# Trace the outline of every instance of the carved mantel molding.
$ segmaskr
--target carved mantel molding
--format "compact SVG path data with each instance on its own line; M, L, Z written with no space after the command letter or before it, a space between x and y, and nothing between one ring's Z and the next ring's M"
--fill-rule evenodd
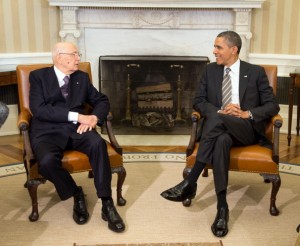
M162 1L152 0L92 0L48 0L50 6L56 6L60 8L61 22L61 28L59 34L62 40L67 41L71 41L79 44L84 35L85 28L106 28L153 29L168 29L213 30L219 29L224 30L229 29L234 30L240 34L244 45L240 54L243 59L248 60L248 52L250 40L252 36L251 29L251 13L253 8L260 8L265 0L172 0L166 0Z

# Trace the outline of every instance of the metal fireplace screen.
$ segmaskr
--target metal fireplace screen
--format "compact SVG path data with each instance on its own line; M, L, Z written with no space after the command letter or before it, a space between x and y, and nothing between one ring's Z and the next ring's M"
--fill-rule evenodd
M114 131L118 134L188 134L190 131L193 96L195 95L196 85L199 80L205 64L209 62L208 57L140 56L102 56L99 60L99 72L100 90L109 97L111 105L111 109L114 119Z

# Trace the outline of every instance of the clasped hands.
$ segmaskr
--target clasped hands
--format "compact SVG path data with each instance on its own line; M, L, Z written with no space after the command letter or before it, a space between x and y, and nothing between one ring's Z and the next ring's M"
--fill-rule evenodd
M95 115L87 115L79 114L78 117L78 121L80 124L77 130L77 133L81 134L85 132L90 131L94 128L96 127L98 121L98 117Z
M250 116L248 111L244 111L240 108L239 104L235 104L231 103L224 108L218 111L218 113L220 113L233 116L240 118L248 119Z

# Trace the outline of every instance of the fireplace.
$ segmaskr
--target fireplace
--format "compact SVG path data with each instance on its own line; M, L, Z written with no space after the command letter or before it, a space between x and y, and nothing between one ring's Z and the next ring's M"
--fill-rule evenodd
M127 75L126 64L118 67L121 71L109 76L120 76L115 80L109 80L99 63L99 57L106 58L110 56L119 57L117 56L135 57L146 56L150 57L158 55L166 57L182 57L205 56L211 61L215 60L213 53L213 43L218 33L227 30L233 30L240 34L243 44L240 54L241 59L247 61L249 52L250 41L252 37L251 24L252 10L261 7L265 0L220 0L216 1L206 0L192 0L188 1L182 0L175 1L169 0L161 1L149 0L48 0L49 4L60 8L60 28L59 35L62 41L70 41L76 43L83 55L82 60L91 62L93 83L96 88L108 94L112 101L112 110L116 118L114 126L122 123L124 125L128 123L127 117L132 124L132 114L137 120L133 123L137 126L148 119L139 119L139 113L143 113L149 102L145 103L149 96L144 90L150 90L155 88L156 92L150 92L156 96L160 93L160 87L143 87L142 81L135 81L141 73L143 67L136 71L133 65L132 69L130 91L131 100L127 101ZM166 77L169 81L163 85L170 89L172 100L163 104L159 101L158 107L166 108L164 116L168 115L170 108L172 117L169 121L178 124L182 121L177 119L178 98L176 94L176 76L171 69ZM191 111L192 91L185 91L187 73L183 67L181 78L183 88L181 105L190 102L180 110L181 118L186 119ZM155 112L145 112L144 117L152 117L150 124L157 121ZM139 94L140 101L139 105L145 105L136 110L134 98ZM118 99L114 98L120 87L123 90ZM175 59L171 65L179 65ZM137 60L131 60L130 64L135 64ZM170 126L164 131L172 131ZM131 108L126 108L128 101ZM154 131L157 127L148 128ZM101 76L99 72L100 66L102 71ZM137 88L139 83L142 88Z
M192 104L195 93L197 81L199 80L205 64L209 62L208 57L194 56L189 57L187 56L101 56L99 59L99 78L101 91L109 97L111 104L111 111L114 117L113 121L115 133L120 134L183 134L188 134L190 131Z

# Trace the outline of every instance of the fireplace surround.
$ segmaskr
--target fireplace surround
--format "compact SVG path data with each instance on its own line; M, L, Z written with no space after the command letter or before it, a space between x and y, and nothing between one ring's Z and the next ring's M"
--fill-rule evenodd
M240 56L243 60L248 61L249 45L252 37L251 28L251 15L253 9L260 8L265 0L165 0L161 1L151 0L48 0L50 6L56 6L60 8L60 28L59 35L62 40L74 42L78 45L84 60L92 63L93 83L98 88L99 84L98 68L99 56L128 55L139 56L163 55L170 56L207 56L211 62L215 60L212 52L214 39L219 32L226 30L234 30L240 34L243 44Z

